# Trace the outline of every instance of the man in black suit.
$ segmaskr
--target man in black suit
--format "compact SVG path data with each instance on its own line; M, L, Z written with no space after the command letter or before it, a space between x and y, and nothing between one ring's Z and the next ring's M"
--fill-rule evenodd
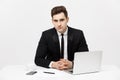
M74 57L74 53L77 52L88 51L88 46L87 46L85 38L83 32L80 30L75 29L70 27L67 25L68 21L69 20L67 11L65 7L63 6L57 6L55 7L51 10L51 12L52 22L54 26L54 28L47 30L43 32L40 40L38 46L36 53L35 60L35 64L39 66L50 68L54 68L56 69L63 70L72 68L73 64Z

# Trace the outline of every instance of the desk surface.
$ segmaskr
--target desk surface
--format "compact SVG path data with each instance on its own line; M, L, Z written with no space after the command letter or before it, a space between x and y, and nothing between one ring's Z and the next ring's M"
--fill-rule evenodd
M60 79L65 80L120 80L120 69L116 66L111 65L103 66L102 65L102 70L100 72L96 73L84 74L78 75L74 75L67 73L63 71L60 71L55 69L51 69L40 67L33 65L26 65L28 66L22 65L11 65L13 66L8 66L4 67L1 71L0 69L0 80L62 80ZM37 71L37 73L33 75L27 75L25 74L31 71ZM45 71L53 72L56 74L51 74L43 73Z

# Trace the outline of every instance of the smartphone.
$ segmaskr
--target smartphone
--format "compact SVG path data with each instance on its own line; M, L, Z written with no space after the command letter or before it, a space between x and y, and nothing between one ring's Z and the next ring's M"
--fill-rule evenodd
M25 74L28 75L33 75L38 72L36 71L31 71Z

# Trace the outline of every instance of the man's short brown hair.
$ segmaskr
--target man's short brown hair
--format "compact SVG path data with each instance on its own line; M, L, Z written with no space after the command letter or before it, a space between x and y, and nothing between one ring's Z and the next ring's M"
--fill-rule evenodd
M63 12L66 18L68 17L68 14L66 8L63 6L58 6L54 7L51 11L51 17L53 17L53 16L62 12Z

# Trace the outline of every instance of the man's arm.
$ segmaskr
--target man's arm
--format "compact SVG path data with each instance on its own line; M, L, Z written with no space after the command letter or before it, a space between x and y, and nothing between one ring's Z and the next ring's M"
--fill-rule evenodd
M83 32L81 30L80 41L79 47L78 51L89 51L88 46L85 39Z
M51 61L46 59L45 59L47 55L47 48L46 37L44 36L47 36L43 33L45 32L43 32L40 40L37 48L35 59L35 64L39 66L46 67L48 68Z

